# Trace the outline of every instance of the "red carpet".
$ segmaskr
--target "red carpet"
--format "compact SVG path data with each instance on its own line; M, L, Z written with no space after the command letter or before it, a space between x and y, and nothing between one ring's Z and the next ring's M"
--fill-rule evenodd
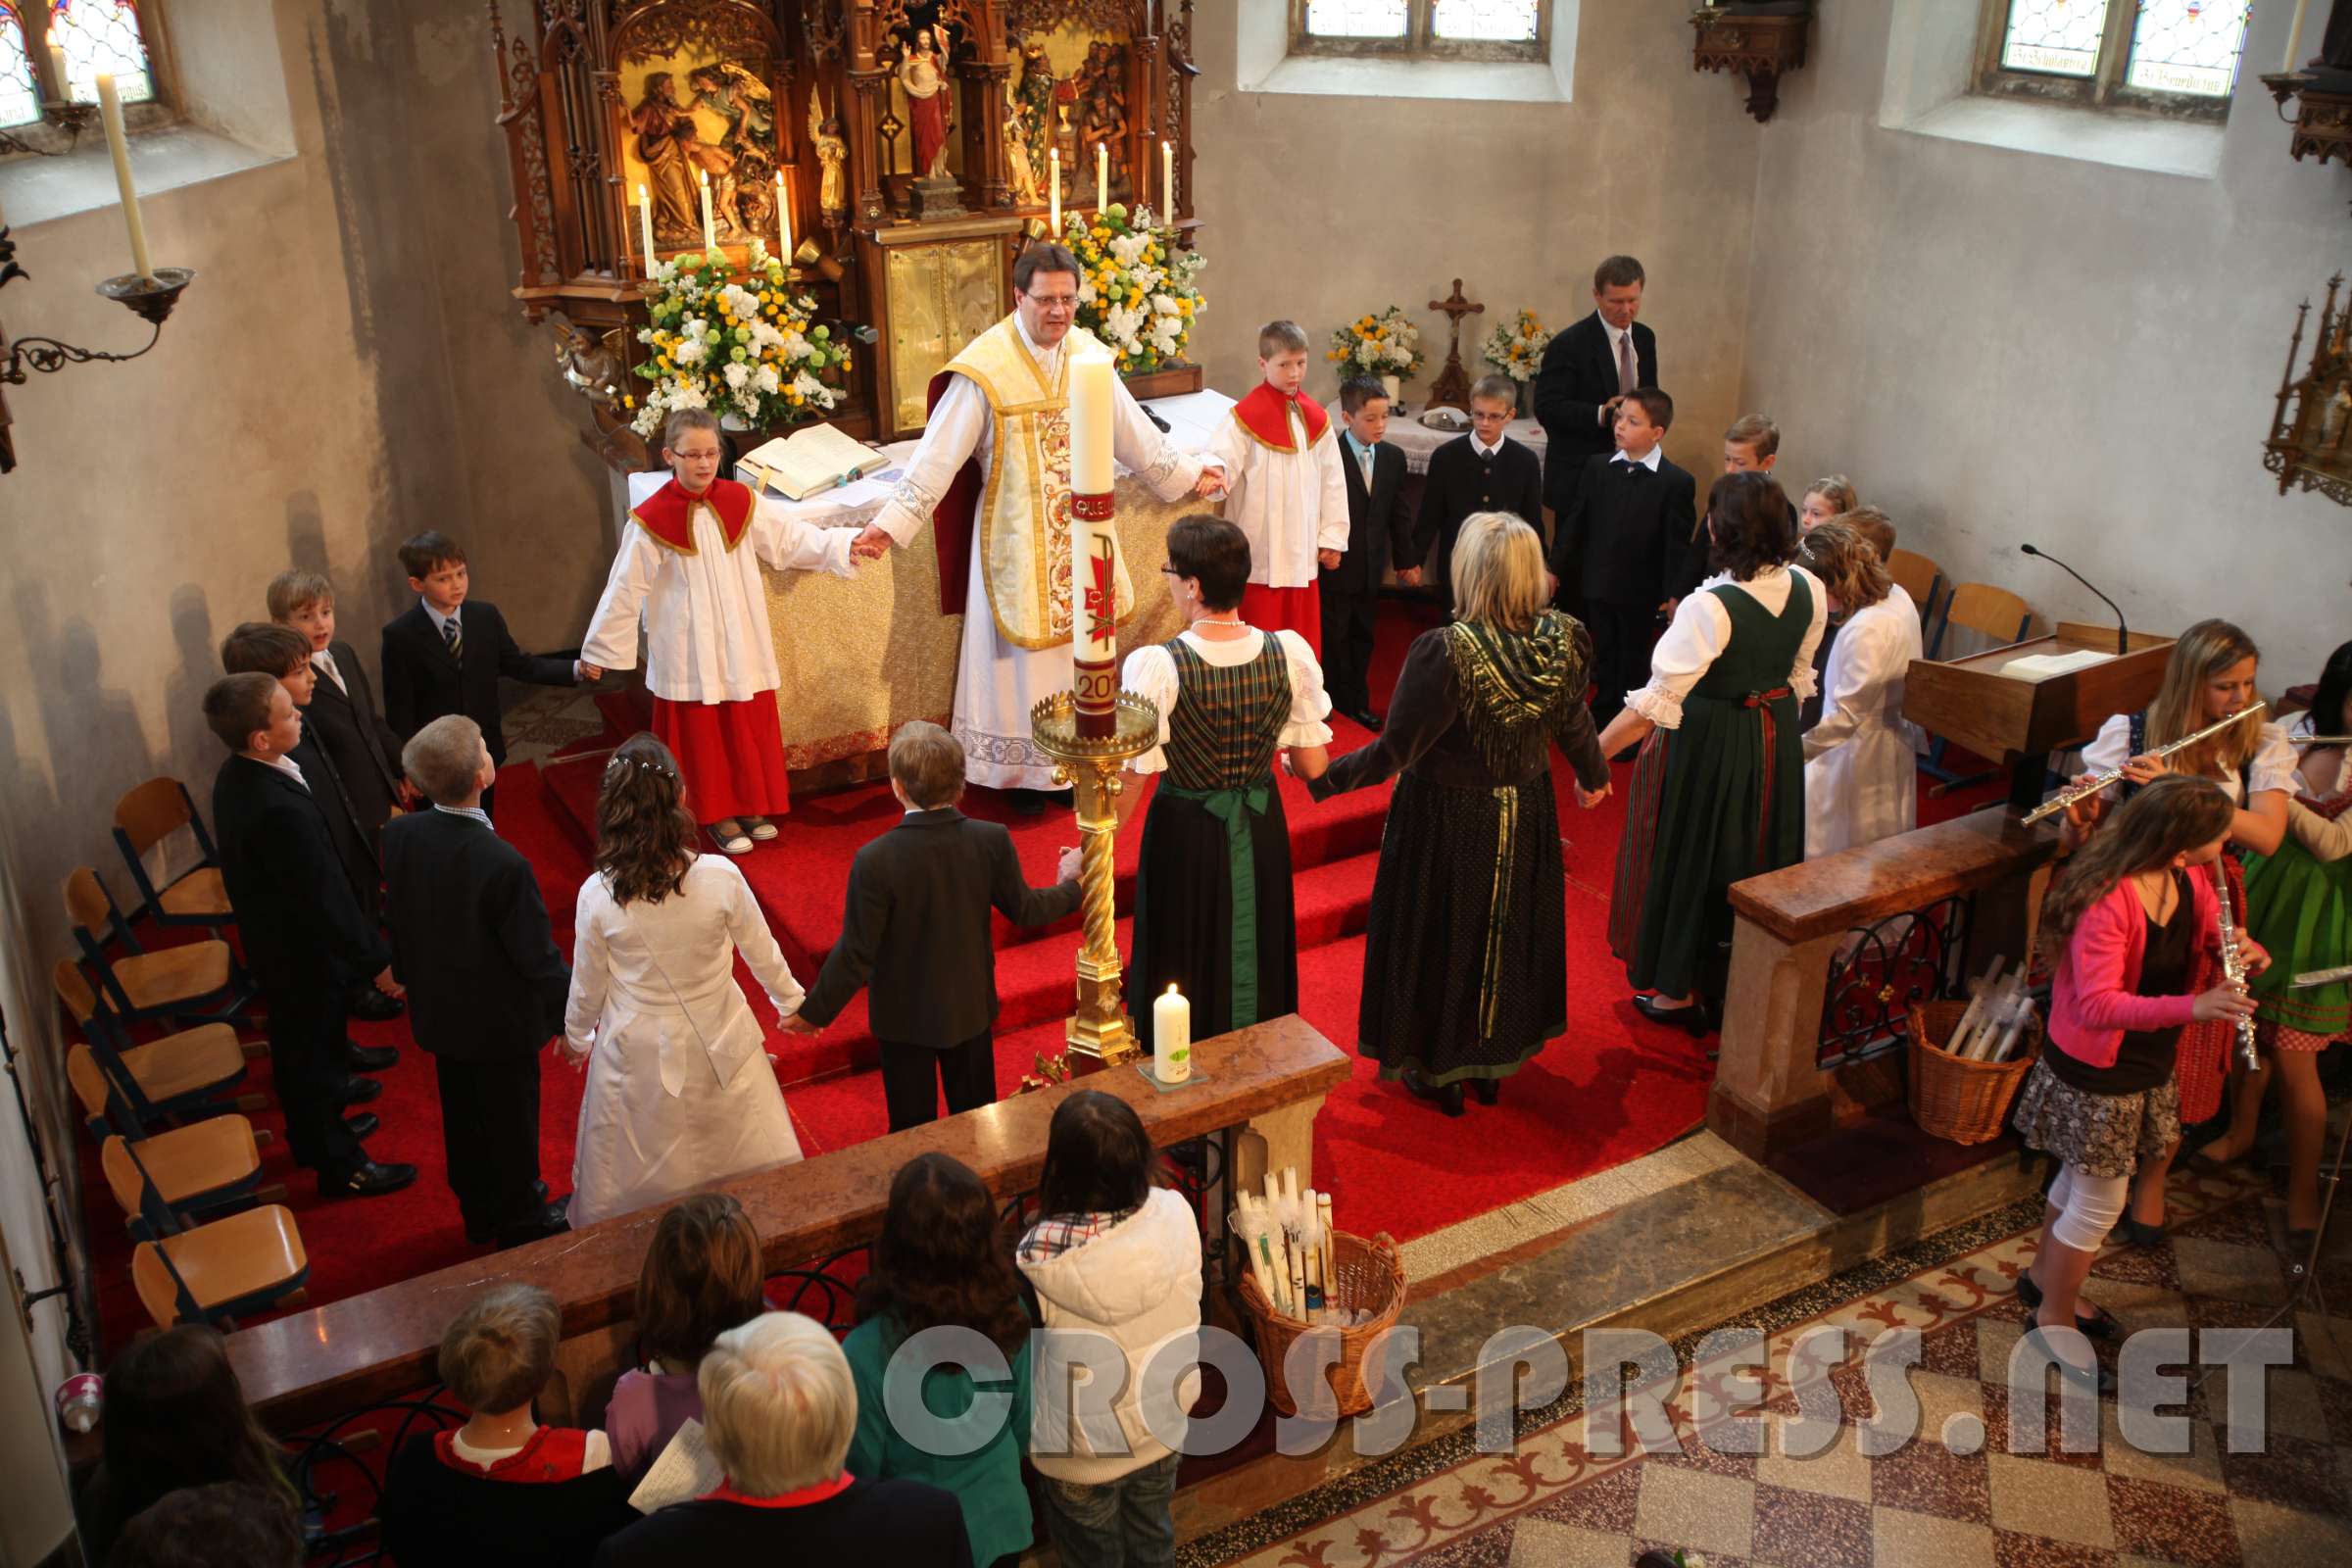
M1616 768L1621 791L1592 812L1577 811L1564 765L1554 760L1568 885L1569 1030L1502 1087L1500 1103L1453 1122L1379 1078L1363 1059L1316 1121L1316 1165L1343 1227L1408 1240L1649 1152L1699 1124L1712 1072L1698 1045L1635 1014L1604 935L1626 767ZM416 1161L423 1172L415 1188L384 1200L322 1201L277 1141L265 1150L268 1179L285 1182L311 1255L310 1302L316 1304L487 1253L466 1244L444 1177L432 1067L397 1021L354 1027L355 1039L404 1048L373 1105L384 1127L368 1144L377 1159ZM1367 910L1388 789L1363 792L1319 807L1285 780L1296 865L1302 1013L1323 1033L1352 1053ZM800 978L808 984L837 934L850 860L858 847L896 820L898 808L883 786L796 800L779 839L740 861ZM805 1151L812 1155L880 1135L886 1125L861 997L816 1041L777 1031L763 996L739 973L763 1024ZM602 757L583 747L579 758L502 774L498 827L536 866L561 947L568 954L574 894L590 867L584 834ZM998 1083L1009 1094L1039 1053L1059 1050L1076 946L1075 920L1035 933L1000 925ZM83 1183L107 1344L116 1345L147 1320L128 1284L128 1245L86 1139ZM556 1194L568 1190L580 1079L550 1050L543 1064L542 1175ZM1076 830L1065 813L1010 822L1027 873L1042 882ZM1407 643L1431 622L1414 606L1385 606L1373 689L1389 691ZM1992 785L1922 805L1925 821L1971 809L1998 792ZM1119 843L1120 906L1128 907L1139 833L1130 830ZM973 814L1003 816L1000 798L982 790L966 801ZM1339 719L1337 750L1362 745L1364 731ZM269 1091L267 1062L256 1062L249 1088ZM275 1131L280 1118L266 1110L255 1121Z

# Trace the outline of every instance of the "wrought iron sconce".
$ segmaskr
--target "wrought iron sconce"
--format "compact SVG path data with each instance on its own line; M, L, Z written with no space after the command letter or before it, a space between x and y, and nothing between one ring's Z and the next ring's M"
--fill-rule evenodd
M0 131L0 152L32 154L40 156L60 156L77 146L80 136L98 121L100 111L97 103L67 100L44 100L41 105L42 122L66 131L70 145L65 149L43 148L35 146L9 132Z
M1694 30L1693 67L1700 72L1732 71L1744 74L1749 82L1748 111L1759 123L1769 121L1777 107L1779 76L1804 65L1812 9L1811 0L1725 0L1718 4L1701 4L1689 19Z
M2264 74L2258 78L2271 93L2280 120L2294 128L2288 152L2298 162L2311 153L2323 167L2333 157L2340 156L2352 167L2352 94L2315 90L2320 74L2309 70ZM2286 107L2290 100L2296 104L2296 112L2289 116Z
M2339 504L2352 505L2352 298L2339 311L2336 297L2344 279L2340 272L2329 279L2312 354L2304 374L2297 378L2294 368L2310 307L2307 299L2300 305L2264 459L2265 468L2278 475L2280 495L2295 487L2318 490Z
M52 373L70 365L97 362L123 363L143 356L159 342L162 326L197 273L189 268L156 268L154 276L127 274L108 278L96 285L96 292L124 306L152 325L150 340L132 353L117 353L83 348L50 337L37 335L11 342L0 332L0 348L7 352L0 364L0 386L24 384L32 372ZM28 275L15 260L15 243L8 229L0 226L0 286ZM13 470L16 457L7 430L5 405L0 403L0 474Z

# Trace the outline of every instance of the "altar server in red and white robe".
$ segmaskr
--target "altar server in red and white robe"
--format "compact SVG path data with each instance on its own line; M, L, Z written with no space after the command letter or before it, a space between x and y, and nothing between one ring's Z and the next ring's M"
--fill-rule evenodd
M640 608L646 623L646 684L653 697L653 731L676 756L686 787L686 804L725 853L741 856L777 833L769 817L788 810L789 794L775 694L779 681L760 563L779 569L824 569L844 578L853 574L855 529L822 529L799 521L758 498L749 485L717 476L722 457L717 419L705 410L678 410L666 421L662 456L674 477L632 510L622 530L616 557L581 651L583 670L634 668Z
M1227 486L1224 516L1241 528L1250 545L1251 571L1240 611L1243 620L1263 630L1296 629L1320 659L1321 633L1318 570L1338 568L1350 539L1348 497L1337 433L1324 407L1300 395L1308 355L1307 334L1295 322L1277 319L1260 329L1258 350L1263 381L1234 406L1231 416L1203 458L1222 466Z

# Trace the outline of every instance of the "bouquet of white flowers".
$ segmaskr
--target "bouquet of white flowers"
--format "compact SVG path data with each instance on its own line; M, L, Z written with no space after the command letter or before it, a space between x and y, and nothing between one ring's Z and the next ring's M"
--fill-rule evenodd
M1151 209L1114 203L1089 219L1072 214L1060 238L1081 263L1076 324L1102 341L1114 354L1116 370L1122 374L1149 371L1183 361L1191 324L1206 304L1195 280L1206 260L1196 250L1178 247L1174 229L1153 227Z
M756 429L803 422L834 410L842 400L850 347L823 324L812 324L814 299L792 293L784 262L769 256L760 238L751 240L745 275L738 281L723 255L682 255L661 264L653 279L662 290L649 307L652 321L637 334L651 355L634 369L653 385L631 424L644 437L658 436L669 412L683 408L708 408ZM632 395L623 406L638 407Z
M1498 322L1486 338L1483 348L1484 358L1502 374L1517 382L1533 379L1552 336L1533 311L1520 310L1512 317Z
M1377 316L1368 314L1333 331L1326 358L1336 366L1342 380L1389 375L1407 380L1419 370L1424 363L1417 327L1406 318L1400 308L1393 305Z

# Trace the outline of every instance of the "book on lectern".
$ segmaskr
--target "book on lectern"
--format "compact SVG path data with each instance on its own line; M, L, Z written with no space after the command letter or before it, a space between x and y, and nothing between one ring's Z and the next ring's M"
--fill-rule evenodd
M764 470L767 484L795 502L852 482L889 466L886 455L828 424L812 424L788 435L774 438L740 459L737 474L747 483L759 484L759 475Z

